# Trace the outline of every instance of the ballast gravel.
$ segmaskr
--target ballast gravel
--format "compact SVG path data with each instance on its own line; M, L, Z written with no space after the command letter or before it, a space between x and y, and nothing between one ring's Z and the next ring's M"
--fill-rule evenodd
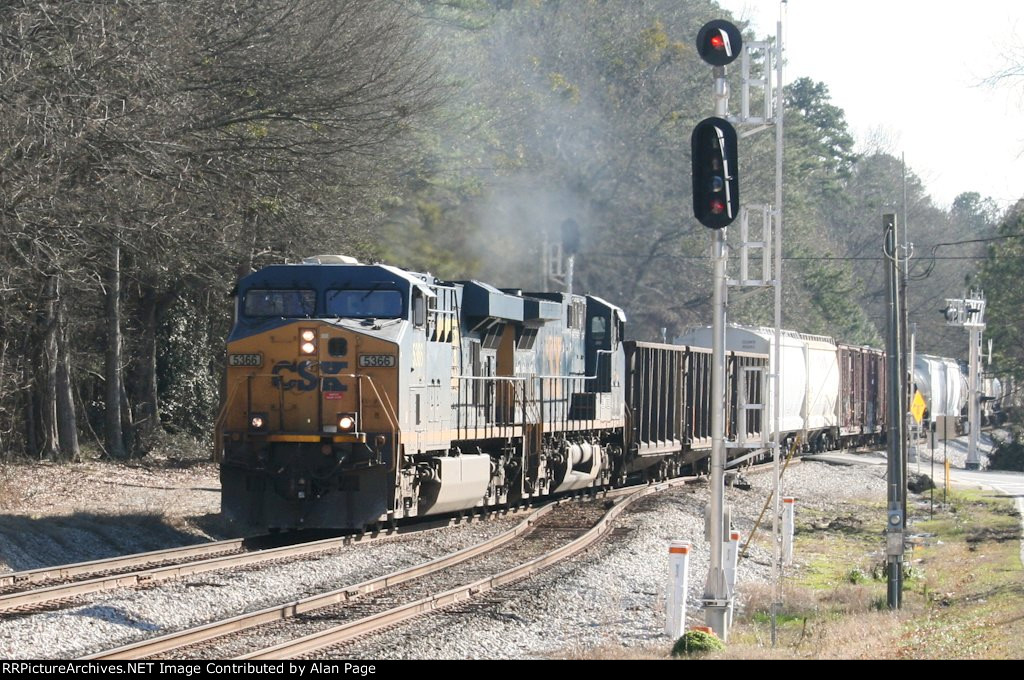
M572 655L609 642L629 646L664 642L664 599L668 567L668 541L678 539L692 542L687 610L693 623L700 620L699 604L708 566L707 544L703 540L703 509L708 500L708 487L700 482L637 501L616 523L615 535L575 558L484 598L420 618L383 634L367 637L335 653L348 658L539 658ZM218 574L208 574L138 590L121 590L96 596L68 609L0 619L0 658L71 658L366 580L483 541L522 520L517 515L492 522L463 525L369 545L351 546L322 557ZM804 462L785 471L784 493L798 497L798 503L826 507L840 499L867 496L884 497L884 467L846 467ZM747 475L751 490L726 489L735 528L747 537L764 504L773 477L767 472ZM770 556L756 541L737 568L740 585L770 580Z
M687 611L690 624L704 624L699 607L709 566L708 546L704 539L703 509L709 498L707 485L696 485L659 494L641 502L639 507L617 523L617 535L572 560L555 566L533 579L516 584L484 599L420 618L412 623L335 650L334 655L362 659L503 659L585 657L588 649L610 645L630 647L670 642L664 631L664 605L668 571L668 545L671 540L691 541ZM797 503L825 509L839 500L871 496L885 498L884 468L831 466L817 462L791 466L784 475L784 494L797 497ZM726 502L731 505L733 525L746 540L764 504L773 479L769 471L746 477L753 487L748 491L726 488ZM744 584L771 582L770 553L755 543L737 567L741 603Z
M23 659L51 658L74 658L190 627L354 584L432 559L481 542L512 527L524 519L521 514L496 519L395 537L369 544L348 546L314 558L259 566L251 569L208 573L139 590L119 590L91 597L80 605L54 611L0 619L0 657Z

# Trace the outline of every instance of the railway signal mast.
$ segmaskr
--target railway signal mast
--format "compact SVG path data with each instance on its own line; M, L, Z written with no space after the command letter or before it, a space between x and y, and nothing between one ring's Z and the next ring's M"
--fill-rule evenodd
M969 433L968 446L968 455L965 468L969 470L980 470L980 456L978 450L978 443L980 428L980 406L982 391L979 383L982 334L986 326L984 318L986 303L983 293L979 291L972 291L969 297L960 299L946 299L946 306L942 311L945 317L947 325L967 328L970 334L969 361L968 420Z
M737 27L724 19L705 23L697 35L697 50L702 59L713 66L713 91L714 115L699 122L692 132L691 142L694 215L700 223L712 230L713 300L711 394L717 396L712 414L711 497L708 532L711 562L704 594L705 621L723 641L727 640L729 606L733 596L727 582L724 561L724 546L729 529L724 499L724 478L727 448L755 448L754 456L766 450L767 439L749 443L741 436L735 441L725 440L725 390L727 286L774 287L776 332L774 367L780 365L781 307L781 217L782 97L781 20L777 25L777 37L774 47L768 42L745 43ZM748 127L743 137L774 126L776 134L776 206L751 206L752 210L740 206L737 132L733 124ZM778 544L779 489L779 381L774 375L775 480L775 517L772 528L776 546L773 574L781 557ZM729 90L725 66L741 58L742 80L742 101L740 117L728 115ZM739 279L727 279L726 227L740 218ZM743 420L753 411L760 411L761 432L766 432L767 420L763 404L746 404L746 380L759 378L743 373L738 391ZM763 113L750 115L751 85L763 88ZM761 239L752 239L748 229L750 212L762 215ZM760 278L749 273L748 253L761 249ZM763 77L751 78L751 53L762 55ZM775 268L772 276L771 241L773 223L775 227ZM772 62L776 65L773 94ZM737 427L744 434L746 427Z
M730 597L724 562L724 540L730 527L725 527L724 494L724 474L726 457L724 404L725 397L726 270L727 258L724 228L733 222L739 210L737 138L734 127L726 119L729 89L725 76L725 66L737 58L742 47L742 37L735 25L723 20L713 20L702 27L697 36L697 51L704 60L713 66L714 88L713 95L715 115L698 123L691 136L691 148L694 216L705 226L712 229L713 291L712 358L711 392L715 407L711 412L712 447L711 460L711 497L708 534L711 558L703 600L706 622L723 641L728 639L727 619Z

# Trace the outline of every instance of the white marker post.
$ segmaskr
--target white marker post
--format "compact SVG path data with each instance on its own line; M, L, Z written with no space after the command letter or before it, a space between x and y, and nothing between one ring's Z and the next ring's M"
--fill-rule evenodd
M674 540L670 542L669 551L669 583L667 593L665 633L673 639L677 639L683 634L685 627L686 604L688 581L688 558L691 544L685 541Z
M783 565L788 566L792 565L793 555L794 517L795 497L783 497L782 524L782 533Z
M724 543L724 566L726 574L729 598L729 605L727 615L728 624L731 628L735 603L735 589L738 561L740 534L736 531L730 531L729 540Z

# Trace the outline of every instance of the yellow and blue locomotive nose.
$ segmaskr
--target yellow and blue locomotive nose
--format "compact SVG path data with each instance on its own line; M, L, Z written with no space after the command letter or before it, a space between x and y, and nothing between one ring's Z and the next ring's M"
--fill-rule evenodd
M228 348L227 394L219 423L219 439L223 450L222 483L233 490L224 494L224 499L240 499L236 507L223 507L226 515L249 523L293 527L308 525L311 508L331 507L330 495L340 498L339 490L376 485L365 478L390 464L398 425L393 409L397 403L398 349L394 343L323 321L300 320L231 341ZM371 503L366 511L379 515L382 510ZM326 523L319 517L318 526L336 524L338 517Z

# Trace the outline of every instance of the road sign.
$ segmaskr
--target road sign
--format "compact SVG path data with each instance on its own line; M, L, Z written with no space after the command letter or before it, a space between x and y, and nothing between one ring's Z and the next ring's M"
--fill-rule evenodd
M911 412L915 421L919 425L921 422L927 405L923 397L920 392L915 390L915 394L912 401Z

